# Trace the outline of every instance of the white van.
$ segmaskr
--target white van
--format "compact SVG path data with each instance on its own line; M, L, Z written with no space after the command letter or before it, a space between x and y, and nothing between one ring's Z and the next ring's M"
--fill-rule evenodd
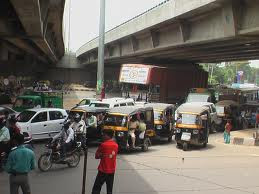
M134 100L130 98L126 99L122 98L110 98L108 99L104 99L101 101L95 101L93 102L88 106L93 107L110 108L118 107L129 106L134 106Z

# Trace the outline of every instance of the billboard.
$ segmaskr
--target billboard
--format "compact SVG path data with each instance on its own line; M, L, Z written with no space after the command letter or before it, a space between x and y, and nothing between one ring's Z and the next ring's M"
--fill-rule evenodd
M125 83L142 84L148 84L149 79L150 67L142 65L141 66L133 65L125 65L124 67L123 65L121 69L119 81Z

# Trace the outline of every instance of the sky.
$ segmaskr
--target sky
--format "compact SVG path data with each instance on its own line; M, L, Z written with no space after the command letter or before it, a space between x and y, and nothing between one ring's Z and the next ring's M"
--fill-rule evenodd
M71 51L75 51L84 44L94 38L98 36L99 32L99 10L100 0L71 0L70 29L70 37L69 46ZM139 14L140 14L164 1L165 0L106 0L106 31L115 27ZM67 25L68 27L69 21L68 12L66 12L64 18L65 16L65 33L66 35L65 42L67 42L68 31ZM69 1L67 1L69 5Z

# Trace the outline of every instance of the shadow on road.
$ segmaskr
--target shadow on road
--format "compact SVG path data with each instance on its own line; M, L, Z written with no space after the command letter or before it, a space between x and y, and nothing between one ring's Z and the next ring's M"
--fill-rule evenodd
M30 174L30 180L32 189L32 193L43 194L81 194L82 181L83 167L83 155L79 166L75 168L69 168L65 165L53 165L53 168L48 172L42 173L37 169ZM129 193L144 193L142 192L156 194L153 187L145 180L145 176L140 174L132 164L127 161L127 153L119 157L124 159L123 160L117 159L117 170L115 178L114 189L114 194ZM94 159L94 154L96 150L96 145L89 148L88 158L87 179L86 192L87 194L91 193L91 191L97 172L97 168L99 161ZM0 193L5 194L9 193L9 187L8 174L4 173L0 173ZM45 149L44 147L45 143L41 143L37 142L35 146L35 150L37 159L39 158L39 155L43 153ZM146 154L137 151L129 154ZM106 188L105 184L101 193L106 193Z

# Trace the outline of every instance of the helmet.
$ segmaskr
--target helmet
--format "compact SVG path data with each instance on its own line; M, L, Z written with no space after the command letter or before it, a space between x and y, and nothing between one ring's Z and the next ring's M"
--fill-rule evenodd
M81 116L77 113L78 114L75 114L74 118L75 122L79 122L81 120Z

